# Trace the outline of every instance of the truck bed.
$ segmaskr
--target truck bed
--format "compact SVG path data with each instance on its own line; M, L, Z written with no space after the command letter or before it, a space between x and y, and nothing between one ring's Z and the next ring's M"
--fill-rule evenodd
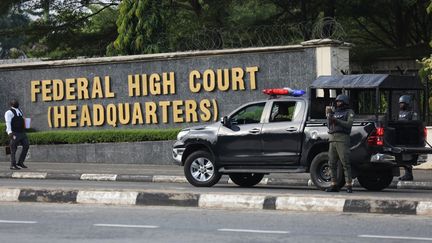
M389 121L385 129L385 135L386 143L392 146L401 147L425 147L425 133L423 123L420 121Z

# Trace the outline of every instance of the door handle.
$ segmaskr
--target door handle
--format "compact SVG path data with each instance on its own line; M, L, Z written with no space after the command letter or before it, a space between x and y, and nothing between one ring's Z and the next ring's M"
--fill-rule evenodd
M295 127L290 127L286 129L285 130L289 132L293 132L297 131L297 128Z
M249 133L255 134L260 132L260 129L256 128L254 128L250 130L249 129Z

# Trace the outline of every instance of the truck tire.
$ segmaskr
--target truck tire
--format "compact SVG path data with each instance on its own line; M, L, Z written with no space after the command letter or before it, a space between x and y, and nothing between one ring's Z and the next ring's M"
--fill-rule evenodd
M258 173L241 173L237 174L230 174L229 176L232 181L237 185L241 187L251 187L257 184L261 181L264 176L264 174Z
M324 190L331 186L330 168L328 164L328 152L321 152L315 156L311 163L310 170L310 176L312 181L319 189ZM337 188L339 189L343 187L345 182L342 165L339 161L337 172Z
M220 181L221 175L218 171L214 163L213 156L207 151L201 150L192 153L186 158L184 166L184 170L185 176L189 183L197 187L210 187L214 185Z
M388 187L391 183L393 179L393 175L391 170L389 171L382 171L381 173L377 173L373 175L359 175L357 179L358 179L360 185L368 190L373 191L380 191Z

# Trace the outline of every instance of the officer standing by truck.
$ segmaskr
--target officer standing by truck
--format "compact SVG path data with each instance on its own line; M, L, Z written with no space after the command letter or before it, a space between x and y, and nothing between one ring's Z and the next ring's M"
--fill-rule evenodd
M402 95L399 99L399 108L400 108L398 120L407 120L405 121L414 120L418 120L418 114L415 112L411 110L411 97L408 95ZM410 165L406 165L408 166L404 166L405 173L403 176L399 177L399 180L404 181L410 181L414 180L412 171L414 166Z
M353 110L349 108L349 96L341 94L336 97L336 108L334 112L327 112L329 140L329 163L331 175L331 186L324 191L329 192L337 192L340 190L337 186L337 167L338 157L341 162L344 170L346 185L346 189L347 193L352 193L352 185L351 166L349 158L350 152L350 135L352 127L354 114Z

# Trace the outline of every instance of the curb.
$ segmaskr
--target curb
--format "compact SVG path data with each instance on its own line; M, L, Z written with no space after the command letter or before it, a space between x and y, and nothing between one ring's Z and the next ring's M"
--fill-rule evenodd
M4 172L0 174L0 178L9 179L45 179L68 180L108 181L135 182L169 183L189 183L184 176L156 175L125 174L91 174L85 173L81 174L77 173L63 173L29 172ZM312 181L309 179L289 179L265 178L258 184L261 185L288 186L297 187L308 187L313 189L316 188ZM432 190L432 182L424 181L393 181L388 188L393 189L404 189L427 190ZM223 177L218 184L234 184L231 180ZM362 188L361 187L357 180L354 180L354 187L357 188Z
M126 205L149 206L166 206L191 207L207 209L231 209L268 210L305 212L309 211L320 212L353 213L392 214L432 216L432 201L402 200L395 200L355 199L335 197L307 196L290 195L276 196L253 195L247 194L235 194L205 193L201 194L195 193L176 193L161 191L162 192L118 191L94 190L68 190L46 189L16 189L0 188L0 202L33 202L56 203L89 204Z

